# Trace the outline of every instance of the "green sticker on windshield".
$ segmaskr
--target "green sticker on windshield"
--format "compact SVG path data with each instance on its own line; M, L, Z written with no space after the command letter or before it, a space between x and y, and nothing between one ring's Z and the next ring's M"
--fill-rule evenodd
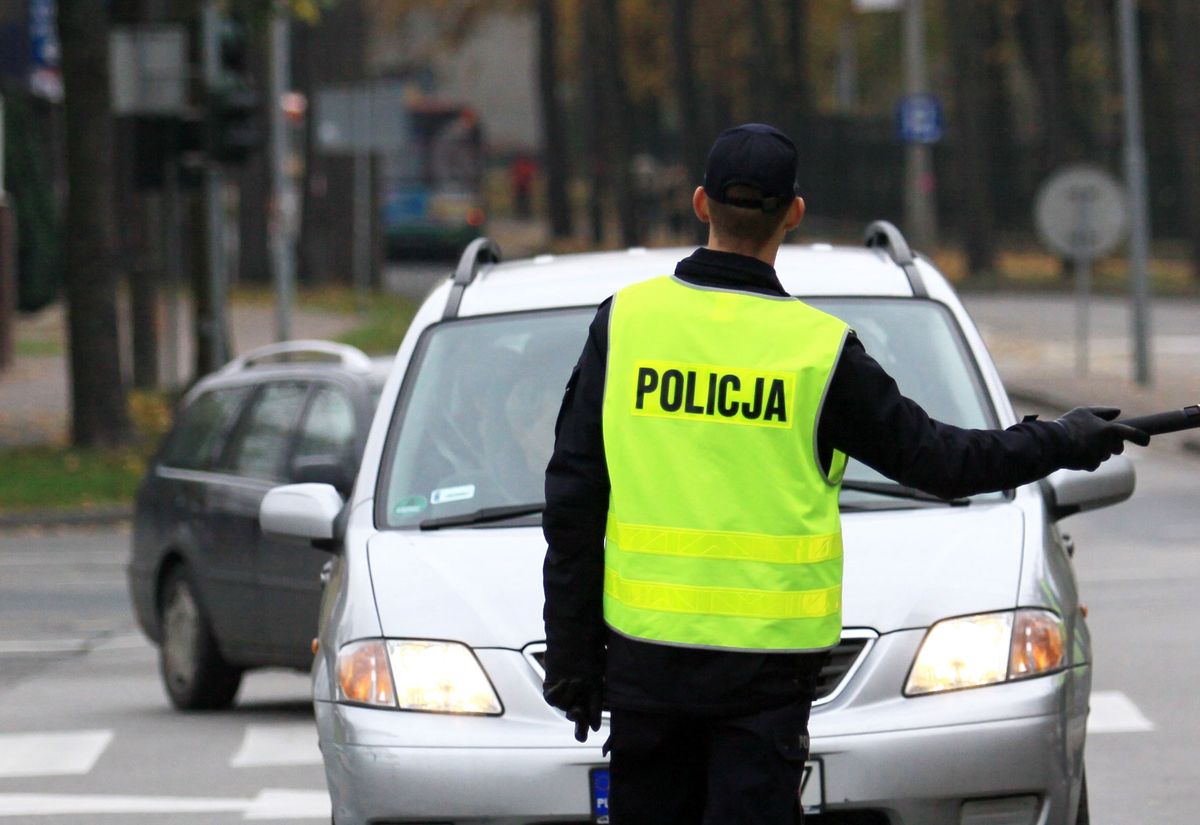
M423 495L413 495L400 500L393 508L394 515L403 516L412 515L420 512L424 510L428 507L428 501Z

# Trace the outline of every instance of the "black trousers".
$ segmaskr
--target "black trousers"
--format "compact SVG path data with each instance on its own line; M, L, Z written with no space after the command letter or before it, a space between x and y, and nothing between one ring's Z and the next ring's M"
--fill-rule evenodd
M799 789L808 749L807 725L811 703L806 700L739 717L705 717L653 714L616 709L611 712L609 747L611 753L609 803L610 825L799 825L803 819L799 804Z

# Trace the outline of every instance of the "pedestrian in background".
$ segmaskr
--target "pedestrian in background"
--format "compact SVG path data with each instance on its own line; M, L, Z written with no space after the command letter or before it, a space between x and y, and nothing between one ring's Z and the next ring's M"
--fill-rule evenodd
M933 420L900 390L845 323L786 294L773 267L784 236L801 223L806 205L797 193L797 151L791 139L769 125L747 124L723 131L710 150L703 185L692 194L692 210L709 228L708 244L680 262L673 275L631 285L601 304L564 395L546 480L544 588L547 649L545 697L575 722L577 739L599 729L603 707L610 708L610 812L613 825L796 823L802 820L797 795L808 750L807 724L818 672L841 633L842 552L838 492L847 455L905 485L948 498L1019 487L1060 468L1093 469L1130 441L1145 445L1148 435L1113 421L1116 409L1076 408L1055 422L1025 421L1005 430L965 430Z

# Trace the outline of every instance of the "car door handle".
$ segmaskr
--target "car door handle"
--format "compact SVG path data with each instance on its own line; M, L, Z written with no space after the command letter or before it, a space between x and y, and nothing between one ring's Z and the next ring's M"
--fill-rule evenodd
M328 584L331 578L332 574L333 560L329 560L324 563L321 569L319 576L322 585Z

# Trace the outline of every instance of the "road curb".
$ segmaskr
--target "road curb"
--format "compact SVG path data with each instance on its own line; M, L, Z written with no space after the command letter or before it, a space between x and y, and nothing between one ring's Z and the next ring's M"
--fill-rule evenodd
M83 510L42 510L4 513L0 511L0 529L39 528L109 525L130 520L133 514L132 506L116 506Z

